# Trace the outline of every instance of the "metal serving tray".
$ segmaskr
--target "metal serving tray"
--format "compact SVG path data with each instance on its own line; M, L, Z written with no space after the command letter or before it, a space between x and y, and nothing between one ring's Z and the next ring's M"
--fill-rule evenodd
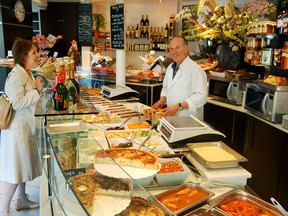
M218 202L215 207L219 211L224 213L224 215L229 215L224 211L220 209L220 205L225 204L231 201L236 200L244 200L249 202L263 209L267 210L273 214L275 216L280 216L282 215L278 209L273 205L267 202L248 193L241 190L235 190L228 192L217 198ZM213 202L213 201L214 200L210 201Z
M83 122L81 121L79 122L63 122L53 123L49 123L46 125L46 129L47 133L52 135L53 134L69 133L74 132L80 132L87 131L87 130Z
M210 142L196 143L186 144L186 145L189 149L191 153L204 167L212 169L226 168L230 168L239 166L239 163L242 162L246 162L247 160L246 158L239 154L235 151L225 144L223 142L219 141L220 142ZM200 147L208 147L210 146L217 147L225 150L229 153L233 155L236 159L235 160L217 161L209 161L204 158L195 151L195 148Z
M279 86L268 83L266 83L262 81L258 81L257 85L258 84L260 86L270 90L284 92L288 92L288 86Z
M169 215L177 215L185 213L194 208L196 208L205 203L211 197L215 195L215 194L211 192L196 184L188 182L189 183L184 184L168 190L164 192L158 194L153 197L148 198L150 199L160 206L168 212L169 212ZM198 199L198 200L191 204L182 208L178 209L174 211L171 210L167 207L160 201L162 197L170 196L175 193L179 192L179 191L187 189L188 188L190 188L198 190L201 193L205 194L205 197L203 198Z
M187 214L184 215L187 216L201 216L199 215L204 216L224 216L228 215L223 212L215 208L209 209L209 205L205 205L201 207L200 207L193 211Z

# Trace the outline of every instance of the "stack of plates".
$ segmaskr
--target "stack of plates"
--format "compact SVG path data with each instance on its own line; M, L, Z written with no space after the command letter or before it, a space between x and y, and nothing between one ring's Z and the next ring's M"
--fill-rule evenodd
M288 115L283 115L282 120L282 126L287 129L288 129Z

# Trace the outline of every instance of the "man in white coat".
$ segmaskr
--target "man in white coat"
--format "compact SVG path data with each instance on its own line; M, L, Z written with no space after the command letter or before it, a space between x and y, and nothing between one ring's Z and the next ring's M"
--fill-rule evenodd
M192 115L201 120L203 120L203 107L207 100L207 76L204 70L195 62L189 57L189 49L187 41L181 37L174 37L170 42L170 54L174 61L167 68L165 77L163 81L163 87L161 93L160 98L153 106L153 108L162 108L166 103L167 107L163 109L163 115L166 116L174 116L172 115L185 116Z

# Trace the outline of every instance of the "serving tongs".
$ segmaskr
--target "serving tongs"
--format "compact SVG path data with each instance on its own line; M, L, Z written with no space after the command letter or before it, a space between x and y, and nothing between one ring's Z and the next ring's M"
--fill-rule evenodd
M148 132L156 128L157 127L157 123L155 124L147 131L148 133L147 132L148 135L145 140L141 143L138 149L140 149L144 146L147 141L149 141L150 137L151 139L152 134Z
M140 107L140 111L137 105L136 107L135 105L134 110L138 115L138 119L139 123L143 122L141 120L141 118L144 114L144 107L142 104Z

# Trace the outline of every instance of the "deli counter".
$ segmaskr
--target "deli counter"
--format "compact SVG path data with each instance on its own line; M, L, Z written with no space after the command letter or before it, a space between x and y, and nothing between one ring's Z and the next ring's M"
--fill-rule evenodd
M172 148L163 138L158 130L153 129L147 121L144 110L149 107L137 102L121 103L110 101L98 94L92 92L88 89L82 90L80 104L71 108L65 113L53 111L51 93L44 94L38 104L35 115L39 122L37 137L43 165L43 178L47 179L47 185L42 185L41 191L46 189L48 194L47 200L41 200L41 203L48 203L53 215L127 215L136 210L141 215L198 215L202 213L221 215L227 215L222 207L235 198L251 202L259 206L267 212L277 215L282 215L277 208L245 191L245 186L248 178L251 178L251 174L241 167L241 162L245 163L245 159L221 142L209 142L209 145L221 146L240 160L226 164L216 162L216 167L202 163L196 155L192 143L182 148ZM120 166L118 161L110 155L99 156L99 152L107 152L107 149L128 149L142 153L147 152L160 160L157 169L148 169ZM166 196L173 196L173 193L184 193L189 197L188 191L202 195L187 205L180 207L183 203L173 203L174 198L164 202ZM180 166L183 170L167 174L159 172L166 162L175 163ZM120 115L124 112L130 113L130 117ZM103 163L102 158L108 159L109 163ZM40 209L40 211L47 211L47 209ZM125 148L127 144L130 148ZM115 187L119 184L123 186Z

